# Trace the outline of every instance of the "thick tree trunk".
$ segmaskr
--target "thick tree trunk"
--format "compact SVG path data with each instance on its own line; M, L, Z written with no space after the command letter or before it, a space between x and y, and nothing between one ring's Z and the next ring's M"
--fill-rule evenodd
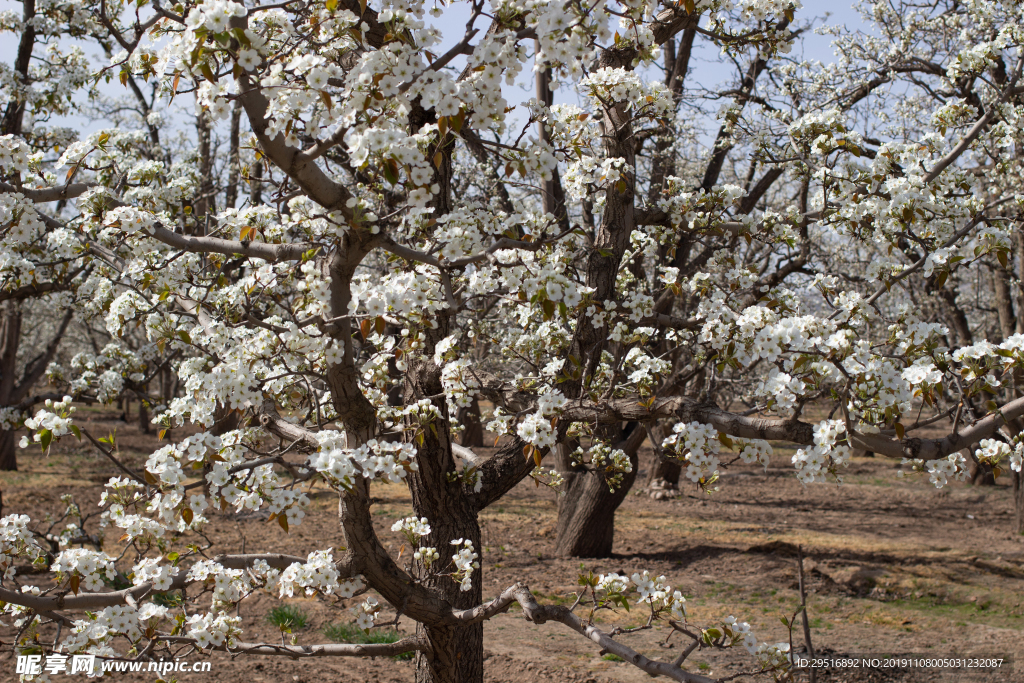
M633 429L616 447L626 452L632 464L632 471L624 475L622 481L615 491L611 491L605 478L594 472L586 471L569 471L564 473L565 482L565 494L560 497L556 530L555 554L561 557L610 557L614 542L614 521L615 513L628 494L636 478L638 466L637 452L645 436L644 430L637 424Z
M15 471L18 469L17 464L15 432L12 431L0 430L0 471Z
M614 519L616 510L624 500L635 480L636 465L634 456L634 471L623 479L622 485L614 492L610 492L607 484L603 478L592 472L574 472L566 474L565 494L559 500L555 553L561 557L610 557L614 542Z
M29 86L28 72L34 47L36 35L36 28L33 20L36 14L36 5L35 0L22 0L24 29L19 43L14 66L14 70L18 76L18 81L25 86ZM19 135L22 130L26 103L24 97L17 93L13 93L0 123L0 133L7 135Z
M461 482L452 476L456 473L446 402L442 399L433 401L443 417L422 433L422 440L417 443L417 470L408 473L408 481L415 513L430 520L431 532L422 542L437 549L442 565L452 565L451 556L464 547L453 545L453 541L470 540L477 554L482 554L481 534L476 509ZM465 626L425 626L421 624L417 628L418 634L427 638L431 646L430 653L416 655L415 683L483 683L483 624ZM448 333L447 318L439 318L437 327L428 331L426 358L411 366L406 376L405 398L407 405L428 396L441 396L440 368L432 361L429 349ZM434 572L423 579L423 585L458 610L470 608L482 603L482 571L478 569L472 572L471 588L465 592L448 572Z
M459 423L465 427L461 437L461 445L467 447L480 447L484 446L483 429L480 410L479 401L474 398L472 405L466 408L460 408L458 419Z

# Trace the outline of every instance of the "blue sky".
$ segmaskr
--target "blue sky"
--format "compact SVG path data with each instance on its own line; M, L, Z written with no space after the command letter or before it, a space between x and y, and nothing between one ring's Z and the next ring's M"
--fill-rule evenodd
M699 45L693 57L689 85L712 89L728 81L733 75L731 65L719 62L716 49L705 41L698 41ZM842 0L838 3L808 2L798 14L798 20L813 17L820 18L814 25L822 25L820 19L831 13L826 20L828 24L844 24L851 29L864 28L859 15L852 9L851 0ZM444 30L445 40L438 50L443 51L461 40L469 13L468 4L458 2L447 7L441 17L427 19L435 26ZM797 55L825 62L832 61L831 37L807 32L795 50ZM512 105L533 97L533 85L528 68L523 73L523 81L519 86L507 88L506 97ZM0 60L12 65L17 48L18 36L7 34L0 42ZM87 133L104 127L104 123L88 121L80 117L70 117L63 121L52 121L53 125L68 125ZM102 86L103 91L113 98L127 93L116 81ZM90 57L95 57L98 63L106 63L99 49L92 45L80 43ZM13 0L0 0L0 9L21 12L21 3ZM556 93L556 102L575 98L571 92ZM486 31L486 17L477 21L481 32ZM708 128L718 129L716 124Z

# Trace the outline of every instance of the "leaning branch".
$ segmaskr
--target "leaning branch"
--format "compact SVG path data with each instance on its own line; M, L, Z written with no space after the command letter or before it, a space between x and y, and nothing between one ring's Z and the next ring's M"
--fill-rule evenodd
M519 603L527 620L539 625L551 621L560 622L597 644L604 651L614 654L653 676L661 675L682 683L717 683L714 679L690 673L673 664L652 660L615 640L592 624L588 623L576 615L568 607L551 605L541 606L537 602L526 584L518 583L506 589L494 600L472 609L452 612L452 616L457 621L467 624L484 621L508 610L513 603Z
M560 420L611 423L626 421L646 422L658 419L671 418L683 422L696 421L714 426L718 430L730 436L771 441L785 441L801 445L813 445L813 425L794 419L770 418L740 415L688 397L673 397L659 398L648 404L635 396L597 402L587 401L571 402L560 414ZM966 428L941 438L909 438L898 439L879 434L866 434L849 429L847 437L850 446L896 458L936 460L969 447L974 443L991 436L1004 426L1024 416L1024 396L1009 402ZM480 394L499 405L512 408L518 412L531 409L532 405L522 392L484 387Z

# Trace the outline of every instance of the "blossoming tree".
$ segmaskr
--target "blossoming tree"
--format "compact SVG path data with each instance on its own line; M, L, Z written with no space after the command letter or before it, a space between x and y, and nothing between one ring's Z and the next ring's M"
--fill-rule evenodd
M518 603L529 621L558 621L645 671L681 681L708 681L680 667L693 648L743 645L754 658L751 670L784 678L791 669L785 646L759 643L744 622L697 625L686 620L682 595L651 574L583 576L574 608L540 605L521 582L483 599L478 514L528 477L562 489L558 546L565 554L598 555L611 551L612 515L635 475L637 451L645 436L699 488L715 489L727 451L746 462L768 464L774 440L799 444L792 463L803 482L839 481L853 447L903 460L904 474L925 473L937 487L966 474L968 458L995 472L1021 470L1023 399L1015 394L1024 338L1014 325L1016 270L1024 267L1016 212L1022 55L1019 10L993 2L867 7L883 31L875 38L838 33L838 64L826 67L790 58L800 6L788 0L646 2L469 2L454 33L427 27L425 13L444 10L415 2L299 1L265 5L219 1L125 4L100 0L87 16L87 34L110 50L112 62L97 74L134 90L155 83L154 97L139 99L139 129L108 128L43 151L16 134L0 139L5 256L58 234L82 265L76 290L113 337L138 333L174 366L183 389L153 417L166 431L190 423L200 431L168 444L106 485L101 525L118 528L120 550L80 547L87 530L71 524L55 550L42 545L30 519L15 514L0 521L0 597L25 633L54 627L54 650L141 659L179 648L290 656L374 656L416 651L419 681L482 681L482 622ZM247 643L230 608L260 590L350 600L360 628L403 617L419 624L415 636L381 646ZM266 509L284 530L302 523L309 485L331 488L340 497L338 534L302 558L269 552L211 557L196 535L227 511ZM593 610L628 602L692 637L695 645L674 662L652 661L594 625ZM389 555L372 526L369 488L375 480L406 484L416 513L391 528L414 552ZM696 40L707 40L741 68L737 89L700 98L685 83ZM26 447L80 434L113 459L109 444L75 426L71 398L48 404L27 421ZM489 431L505 438L489 459L456 444L459 409L490 401ZM196 104L201 153L185 162L170 152L175 101ZM999 298L999 343L987 341L993 315L963 297L989 271ZM105 372L83 379L74 367L51 369L52 381L98 397ZM228 164L218 168L212 146L219 120L230 126ZM55 581L38 588L18 571L28 561L49 566ZM185 590L184 609L172 613L153 599L166 590ZM129 378L140 369L111 350L102 361ZM704 106L725 99L707 145ZM508 99L528 76L538 95L525 103ZM915 429L948 424L944 438L918 438ZM807 407L825 404L827 419L806 420ZM253 191L239 207L242 175Z

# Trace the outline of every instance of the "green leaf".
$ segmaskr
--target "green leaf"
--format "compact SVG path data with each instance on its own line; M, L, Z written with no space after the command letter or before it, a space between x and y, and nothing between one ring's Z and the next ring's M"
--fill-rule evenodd
M177 331L177 335L183 342L187 344L191 344L191 340L190 336L188 332L183 330Z
M542 303L542 307L544 314L544 319L549 320L553 317L555 309L555 304L550 300L546 300Z
M81 432L79 428L75 425L70 425L70 429L75 436L76 436L79 441L81 441Z
M45 451L47 450L52 440L53 436L51 431L46 429L39 431L41 448Z

